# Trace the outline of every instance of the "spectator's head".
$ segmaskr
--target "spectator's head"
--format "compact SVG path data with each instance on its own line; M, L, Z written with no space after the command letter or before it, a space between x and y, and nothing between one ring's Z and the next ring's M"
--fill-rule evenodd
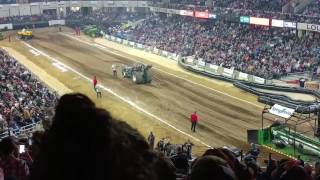
M224 160L216 156L208 155L197 159L192 168L190 178L192 180L210 180L215 179L232 180L236 180L236 176L232 170Z
M280 180L311 180L311 178L304 169L303 167L299 166L295 166L290 168L282 174Z
M17 146L15 141L14 138L10 137L5 137L7 138L2 139L0 147L1 153L4 157L6 157L12 155L16 155L16 154L18 151L18 146Z
M31 180L44 179L106 179L142 179L161 179L158 175L155 164L160 160L149 148L149 146L141 134L124 122L113 119L108 112L102 109L96 108L94 103L87 97L81 94L68 94L62 96L56 108L56 111L51 128L45 134L41 144L39 156L35 159L33 169L31 173Z

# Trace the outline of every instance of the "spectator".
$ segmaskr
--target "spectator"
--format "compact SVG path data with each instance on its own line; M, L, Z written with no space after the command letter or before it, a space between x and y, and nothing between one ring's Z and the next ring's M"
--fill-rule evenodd
M215 156L207 155L209 156L204 156L198 159L193 166L191 171L190 180L210 180L215 179L232 180L236 180L236 177L234 173L223 159L220 158Z
M147 139L149 144L152 149L154 148L155 140L155 136L154 136L152 131L151 131Z
M40 152L34 163L30 178L31 180L44 179L88 179L92 180L97 179L161 179L160 170L156 168L160 160L151 150L149 146L142 136L134 129L125 123L114 119L110 115L107 111L97 108L93 102L85 96L81 94L68 94L62 96L56 109L51 128L45 134L40 147Z
M17 180L27 180L27 176L29 175L29 169L25 161L18 158L18 149L17 145L11 137L3 138L0 144L0 150L1 156L0 167L3 169L4 173L5 179L10 178L14 178Z

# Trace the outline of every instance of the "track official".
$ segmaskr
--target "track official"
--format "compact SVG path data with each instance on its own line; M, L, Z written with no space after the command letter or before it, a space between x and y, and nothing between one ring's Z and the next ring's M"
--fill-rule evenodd
M199 119L197 113L195 112L193 113L192 113L190 117L191 121L191 129L194 133L195 132L196 126Z
M95 90L96 88L96 86L98 82L96 76L94 76L93 81L93 86Z
M114 64L112 64L112 68L111 66L113 72L113 76L116 77L117 77L117 72L116 65Z

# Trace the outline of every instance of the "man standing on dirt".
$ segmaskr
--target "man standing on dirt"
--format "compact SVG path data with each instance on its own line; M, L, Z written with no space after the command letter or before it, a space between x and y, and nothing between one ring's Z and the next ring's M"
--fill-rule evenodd
M153 149L154 148L155 138L155 137L152 131L151 131L149 135L147 140L149 144L152 148Z
M96 90L97 81L96 76L94 76L93 81L94 90Z
M113 72L113 76L116 77L117 77L117 72L116 65L114 64L112 64L112 68L111 66Z
M195 112L193 113L192 113L190 117L191 121L191 129L194 133L195 131L198 120L198 116L196 112Z

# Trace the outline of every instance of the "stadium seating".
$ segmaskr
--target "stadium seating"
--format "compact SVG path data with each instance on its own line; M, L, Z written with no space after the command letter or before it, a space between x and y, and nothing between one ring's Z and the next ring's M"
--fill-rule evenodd
M22 66L13 58L8 55L4 50L0 49L0 78L1 76L0 87L1 92L0 95L0 129L2 138L10 132L14 134L18 134L22 131L26 131L33 127L38 122L48 117L52 113L50 112L55 105L57 98L55 94L51 92L26 69Z

